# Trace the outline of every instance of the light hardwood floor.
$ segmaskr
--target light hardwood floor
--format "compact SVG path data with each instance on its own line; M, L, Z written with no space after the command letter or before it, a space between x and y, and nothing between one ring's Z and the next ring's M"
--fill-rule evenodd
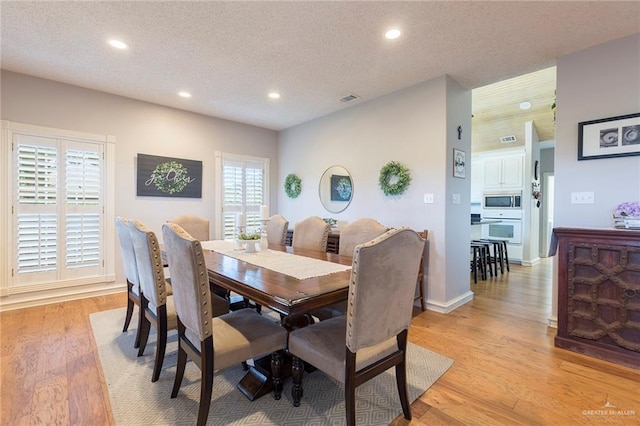
M531 268L513 265L510 273L470 286L476 297L472 302L447 315L431 312L415 313L409 340L455 360L452 368L412 405L413 425L513 425L640 424L640 371L619 366L555 348L553 344L554 329L547 328L547 319L551 311L551 260L546 258L542 264ZM114 424L88 317L90 313L125 306L125 293L8 312L0 314L1 352L0 425L58 424L87 425ZM392 424L401 425L410 423L400 417Z

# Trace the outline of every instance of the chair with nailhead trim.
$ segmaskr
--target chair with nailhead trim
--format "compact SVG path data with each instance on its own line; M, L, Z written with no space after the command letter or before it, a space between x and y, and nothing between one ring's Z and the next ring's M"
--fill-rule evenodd
M167 294L163 263L156 234L139 221L137 220L129 222L131 238L133 245L138 271L140 287L140 301L142 317L140 323L140 338L138 356L142 356L146 347L151 324L157 329L157 335L155 360L152 378L152 382L158 381L165 354L168 330L176 329L177 323L173 297Z
M184 373L188 356L201 371L201 388L197 422L199 426L206 424L210 406L214 376L214 372L237 363L272 353L271 367L274 384L274 396L278 400L282 390L282 382L280 377L281 361L280 351L286 348L287 340L287 331L277 323L251 309L241 309L213 318L211 314L210 297L210 285L201 244L182 229L179 225L170 223L162 225L163 238L171 272L177 316L179 345L176 372L171 398L177 398Z
M345 393L346 419L348 425L355 425L355 388L370 379L395 366L398 390L404 417L410 421L411 415L406 384L406 354L408 329L411 321L418 272L425 242L415 231L407 228L391 230L369 242L355 246L348 298L347 315L329 319L292 331L289 336L289 351L292 356L293 406L299 406L302 395L303 360L340 382L344 383Z

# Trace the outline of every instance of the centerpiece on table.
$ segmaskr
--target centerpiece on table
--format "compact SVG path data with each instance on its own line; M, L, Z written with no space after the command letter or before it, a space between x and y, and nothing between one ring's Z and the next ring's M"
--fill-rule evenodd
M255 246L256 242L260 242L261 235L258 233L239 233L238 236L238 240L240 243L245 245L245 251L248 253L252 253L256 251Z
M640 201L636 201L632 202L624 202L618 205L613 215L614 219L614 225L616 228L633 229L640 229Z

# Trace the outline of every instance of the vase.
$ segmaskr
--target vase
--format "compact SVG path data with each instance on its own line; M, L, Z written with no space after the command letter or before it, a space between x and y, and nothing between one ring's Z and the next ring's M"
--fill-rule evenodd
M255 253L256 251L256 246L255 248L256 240L247 240L244 242L245 246L245 252L248 253Z

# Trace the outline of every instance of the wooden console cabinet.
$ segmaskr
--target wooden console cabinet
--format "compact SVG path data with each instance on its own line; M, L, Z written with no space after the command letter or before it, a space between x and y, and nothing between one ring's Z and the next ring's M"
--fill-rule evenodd
M555 346L640 370L640 231L611 229L556 228L553 232L552 253L557 249L558 261L558 328Z

